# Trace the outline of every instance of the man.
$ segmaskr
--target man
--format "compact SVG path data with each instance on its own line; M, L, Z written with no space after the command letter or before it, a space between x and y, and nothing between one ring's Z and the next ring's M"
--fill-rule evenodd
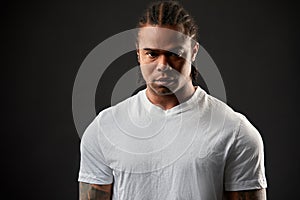
M198 86L192 84L198 73L192 64L198 52L199 45L196 41L197 33L197 27L190 15L176 1L163 1L151 4L142 16L138 25L139 29L137 37L137 55L143 77L147 85L146 89L118 104L101 112L85 131L81 144L81 163L79 176L81 200L119 199L124 200L130 199L143 200L199 200L219 200L225 198L231 200L266 200L265 190L266 186L264 167L263 142L258 132L243 115L235 112L225 104L209 95Z

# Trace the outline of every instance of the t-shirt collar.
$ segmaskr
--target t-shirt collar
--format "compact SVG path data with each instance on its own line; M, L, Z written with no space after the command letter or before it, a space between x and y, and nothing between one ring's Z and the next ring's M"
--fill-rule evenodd
M142 90L140 93L140 98L143 103L146 110L150 113L158 114L171 115L181 113L193 108L193 106L201 97L202 89L198 86L197 86L195 91L191 97L187 100L186 101L175 106L170 109L165 110L160 107L156 105L151 102L150 101L146 95L146 89Z

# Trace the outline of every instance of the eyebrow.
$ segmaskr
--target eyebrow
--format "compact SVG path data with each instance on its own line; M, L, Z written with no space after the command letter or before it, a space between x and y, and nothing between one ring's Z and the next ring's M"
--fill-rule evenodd
M143 50L148 51L166 51L173 52L171 51L175 52L177 50L185 49L181 46L177 46L177 47L172 48L168 50L158 49L147 48L143 48Z
M143 48L143 50L150 51L157 51L158 49L145 48Z

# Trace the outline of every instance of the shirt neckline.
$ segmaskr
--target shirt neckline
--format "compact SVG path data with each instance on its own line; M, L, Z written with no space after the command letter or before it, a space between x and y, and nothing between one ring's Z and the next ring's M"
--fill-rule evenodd
M186 101L175 106L169 109L165 110L160 107L159 106L152 103L148 98L146 94L146 89L142 90L141 93L141 99L143 103L145 108L149 113L153 113L160 114L169 115L181 113L186 111L192 108L193 106L197 101L197 99L201 98L200 94L202 94L202 89L198 86L196 86L196 89L192 96L187 100Z

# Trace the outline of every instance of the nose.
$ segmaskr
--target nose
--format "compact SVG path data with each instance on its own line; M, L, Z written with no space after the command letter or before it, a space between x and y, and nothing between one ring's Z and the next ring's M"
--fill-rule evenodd
M160 71L164 71L168 70L168 69L170 66L168 64L167 56L163 55L160 55L158 61L157 70Z

